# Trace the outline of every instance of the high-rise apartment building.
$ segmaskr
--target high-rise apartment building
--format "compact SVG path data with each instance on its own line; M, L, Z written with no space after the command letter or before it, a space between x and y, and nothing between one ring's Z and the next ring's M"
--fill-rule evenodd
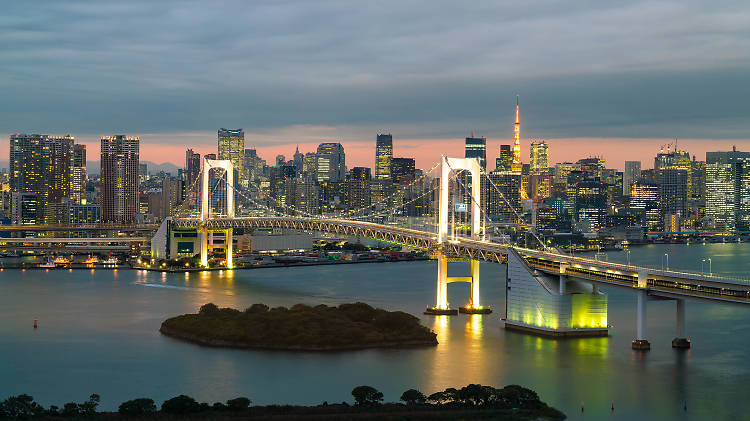
M322 143L318 146L317 153L317 178L318 182L329 181L341 181L345 180L346 173L345 156L344 147L339 143L329 142L327 143Z
M473 132L471 136L465 138L465 158L478 158L482 169L486 170L486 137L475 137Z
M733 229L740 230L750 230L750 152L742 152L734 150L727 152L706 152L706 192L705 215L713 219L717 228L729 230Z
M232 162L234 171L234 178L233 182L242 184L246 184L244 168L244 129L228 129L222 128L218 130L218 159L223 160L229 160Z
M71 177L72 177L71 194L73 203L78 204L86 204L86 198L87 170L86 145L76 144L73 147L73 165Z
M622 194L626 196L630 195L630 189L633 183L639 179L641 175L641 161L625 161L625 169L623 175L623 190Z
M513 159L513 154L511 145L500 145L499 152L499 156L496 160L496 172L507 172L511 171Z
M127 223L133 222L138 209L138 184L139 162L139 136L114 135L114 136L101 136L101 180L102 184L101 193L102 221L106 222Z
M58 205L71 198L72 173L74 162L74 138L68 135L62 136L54 136L35 134L11 134L10 139L9 156L10 172L10 190L15 193L24 194L19 202L19 206L26 204L30 207L33 202L36 223L46 222L47 219L54 219L49 222L59 222L57 216L61 211ZM30 218L30 210L17 209L16 214L24 214L26 219ZM48 210L54 211L54 215L48 215ZM33 201L30 195L36 196Z
M376 139L375 176L376 180L392 179L391 169L391 165L393 157L393 153L392 134L378 134Z

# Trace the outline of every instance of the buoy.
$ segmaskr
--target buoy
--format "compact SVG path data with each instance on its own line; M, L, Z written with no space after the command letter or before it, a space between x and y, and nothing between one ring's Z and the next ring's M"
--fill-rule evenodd
M38 321L38 319L36 318L34 318L33 327L35 329L39 328L38 327L37 323Z
M611 411L614 411L614 401L612 401L611 404Z
M581 412L584 412L584 403L582 400L581 405Z

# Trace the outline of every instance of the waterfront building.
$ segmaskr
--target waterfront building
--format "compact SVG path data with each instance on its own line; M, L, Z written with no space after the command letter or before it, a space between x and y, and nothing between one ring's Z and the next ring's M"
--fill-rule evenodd
M9 158L10 170L9 183L11 192L34 194L36 204L27 206L28 209L34 208L37 213L33 219L38 223L46 222L48 204L58 204L71 198L72 174L74 163L74 139L71 135L57 136L18 133L10 135ZM19 196L20 203L32 203L22 200L23 196ZM27 211L23 211L27 216L21 219L30 220ZM49 219L57 219L53 215Z
M94 204L74 204L69 207L69 222L71 225L92 224L97 224L101 222L101 206Z
M470 137L465 137L465 158L475 158L479 159L479 163L483 170L486 170L486 137L475 137L474 133L472 132Z
M38 212L39 204L38 194L34 193L11 192L10 215L12 222L16 224L27 225L32 225L44 222L40 219L40 213Z
M641 161L625 161L625 169L623 175L623 189L622 191L624 196L628 196L630 194L630 190L633 183L638 180L641 176Z
M103 222L132 223L138 210L139 136L114 135L114 136L101 136L101 181L102 185L101 196L102 218Z
M705 215L713 220L717 229L734 230L750 230L750 152L741 152L734 149L728 152L706 152L706 194Z
M317 151L317 182L332 181L344 181L346 175L345 154L344 149L341 143L331 142L319 144Z
M222 128L218 130L218 159L223 160L230 160L234 168L234 178L233 182L239 182L239 184L246 184L244 181L245 174L244 169L244 129L228 129Z
M499 146L499 155L496 159L496 167L495 172L510 172L512 167L513 157L512 146L505 144Z
M375 180L384 180L392 178L391 170L392 166L393 152L392 135L390 134L378 134L376 138L375 175Z

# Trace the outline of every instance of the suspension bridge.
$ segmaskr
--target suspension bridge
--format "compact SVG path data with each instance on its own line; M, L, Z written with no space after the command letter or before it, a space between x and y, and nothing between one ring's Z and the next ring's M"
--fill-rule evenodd
M425 314L454 315L458 313L485 314L492 311L480 301L480 261L507 265L507 283L505 327L553 336L599 336L608 334L606 294L599 289L603 286L628 289L637 295L637 334L631 346L638 350L650 349L646 331L647 304L649 300L674 300L676 304L676 334L671 345L676 348L690 348L690 343L685 334L685 300L700 300L723 304L750 304L750 282L702 273L695 273L606 262L569 255L548 247L536 236L536 248L522 247L502 237L500 242L486 237L487 225L493 225L482 202L481 183L486 181L501 198L518 224L522 219L499 187L483 171L477 159L442 157L439 163L401 191L418 184L426 187L410 201L430 196L437 202L437 211L433 213L431 222L417 229L401 226L393 221L394 209L382 205L400 194L398 190L388 197L362 208L332 216L318 215L278 201L271 195L261 196L258 189L248 192L234 186L231 161L205 159L200 178L201 202L189 216L167 219L152 240L152 249L162 247L160 253L169 255L167 244L176 240L172 237L191 229L203 264L207 267L209 248L224 248L227 267L232 268L232 230L240 228L274 228L331 233L360 238L369 238L429 252L437 260L435 305L426 309ZM212 212L208 176L211 169L223 169L225 184L222 209ZM453 282L467 283L470 289L470 302L462 308L452 308L448 302L447 284ZM470 272L467 276L448 276L447 265L449 261L469 261ZM265 216L235 216L235 197L246 201L255 212L262 211ZM426 182L427 175L439 171L436 183ZM217 231L224 235L218 245L210 240ZM398 205L403 207L408 200Z

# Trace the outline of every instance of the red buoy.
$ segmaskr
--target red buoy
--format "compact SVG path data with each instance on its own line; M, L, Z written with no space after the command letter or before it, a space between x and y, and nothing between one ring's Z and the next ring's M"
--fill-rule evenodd
M38 324L37 326L38 319L36 318L34 318L33 328L36 329L38 328Z
M611 404L611 411L614 411L614 401L612 401Z

